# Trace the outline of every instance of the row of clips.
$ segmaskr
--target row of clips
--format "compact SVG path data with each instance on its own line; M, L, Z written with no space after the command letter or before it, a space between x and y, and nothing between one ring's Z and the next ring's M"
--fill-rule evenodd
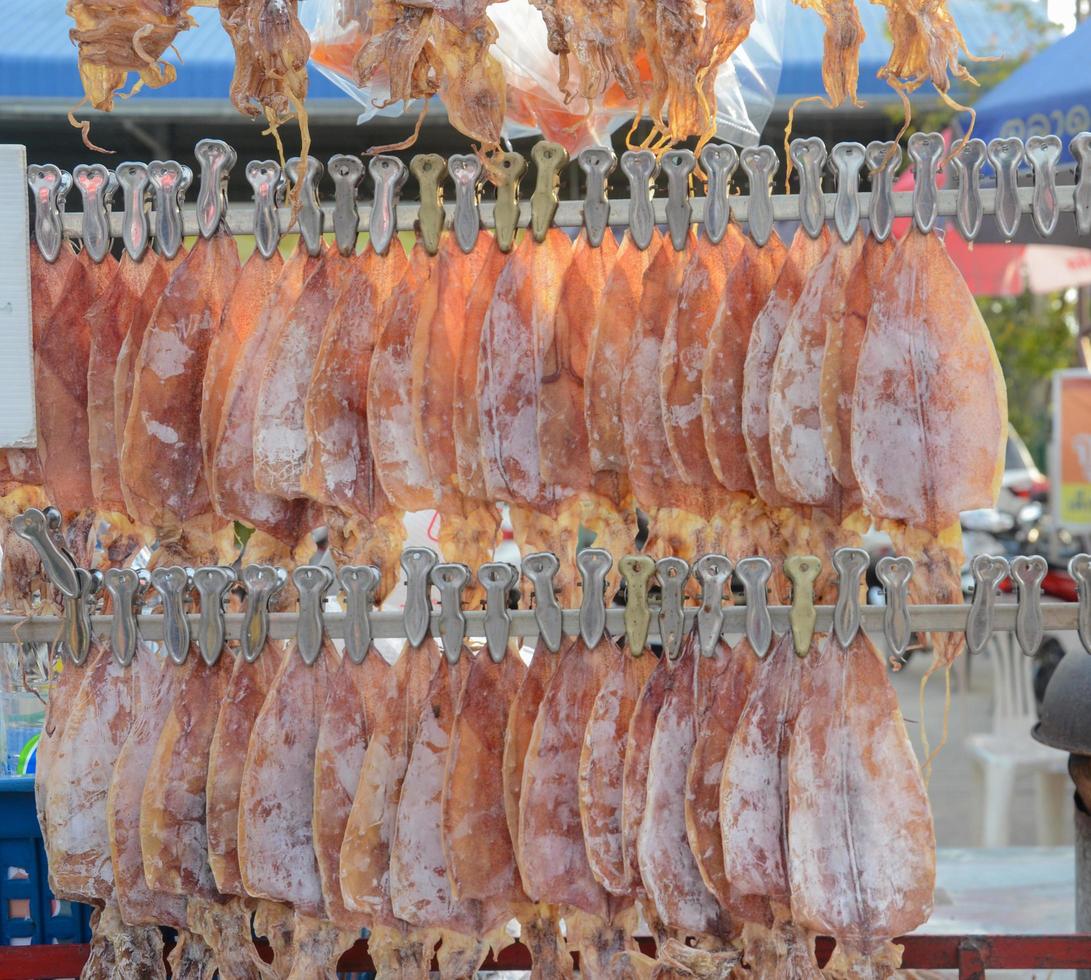
M180 664L187 660L192 642L210 666L220 658L226 639L225 602L232 589L244 594L239 653L248 661L256 660L269 637L270 607L290 577L298 593L295 638L300 655L310 664L319 656L326 634L327 596L336 586L342 594L345 654L360 663L373 643L374 604L381 573L373 564L331 568L324 552L290 572L268 565L157 568L150 572L117 567L101 573L79 568L57 542L58 511L31 509L13 519L13 530L36 548L48 577L64 598L60 650L77 665L85 662L92 640L92 613L103 589L111 599L110 642L120 664L130 664L139 641L138 615L153 588L162 607L163 642L167 655ZM724 609L738 587L745 601L745 635L756 656L765 657L775 636L766 589L774 567L764 556L749 556L734 563L724 555L708 554L690 565L678 557L624 556L617 565L625 586L624 631L627 647L639 656L646 647L654 616L664 655L677 659L690 624L695 623L702 654L711 655L719 641L730 637ZM408 585L400 632L411 645L420 645L431 632L439 636L448 659L458 660L468 631L462 596L474 575L464 564L442 563L431 549L413 546L400 556ZM527 555L520 569L506 562L485 563L475 576L485 593L484 633L488 654L499 662L514 635L511 607L523 575L532 586L534 627L546 649L560 651L565 631L565 615L556 598L554 583L560 562L553 553ZM1009 576L1018 595L1014 632L1023 653L1034 655L1044 636L1041 584L1049 568L1042 557L976 557L971 564L975 588L965 625L969 652L983 652L994 631L997 587ZM874 570L884 590L883 633L891 656L902 659L914 635L909 599L914 563L909 557L884 556ZM846 547L834 550L830 559L837 576L837 598L832 614L832 630L841 644L849 645L862 627L861 592L870 557L862 549ZM589 647L601 641L607 625L606 584L614 560L607 550L588 548L575 558L584 594L578 613L578 634ZM823 566L817 556L793 555L783 561L783 572L793 586L788 621L796 654L804 657L811 647L817 620L814 587ZM1077 555L1068 566L1079 587L1078 631L1085 648L1091 653L1091 555ZM687 616L687 585L692 573L700 587L700 605ZM195 633L188 614L195 597L199 608ZM433 611L432 588L439 594L440 611Z
M574 214L558 214L560 176L569 159L560 145L540 140L530 152L537 171L528 216L518 197L528 160L512 151L490 159L487 173L497 190L488 212L499 249L510 251L518 227L528 225L539 241L552 224L583 226L590 242L597 247L610 224L625 224L636 246L647 249L657 225L665 223L675 249L683 250L690 235L697 201L704 233L713 243L721 241L733 213L744 217L750 236L761 246L770 239L776 218L798 220L807 234L817 238L828 219L846 243L866 219L869 232L881 241L889 237L897 211L894 183L902 161L902 148L894 142L839 142L828 151L820 138L793 139L788 151L800 185L790 210L774 206L773 184L780 164L772 146L736 149L728 144L707 144L699 157L707 191L703 200L691 197L692 176L699 162L689 149L671 150L658 158L649 150L623 152L619 166L629 183L629 199L611 202L606 187L619 162L610 148L590 147L577 155L587 191ZM332 207L319 201L324 167L316 158L291 158L283 169L271 160L251 161L244 167L254 195L251 229L263 256L272 256L287 225L299 232L310 254L318 254L329 223L337 246L345 255L355 251L361 223L358 193L366 171L374 188L366 226L375 252L385 254L401 223L416 226L424 247L435 255L444 226L451 228L461 249L471 251L483 225L481 198L487 167L477 155L416 155L407 165L394 156L361 157L341 154L331 157L327 168L333 184ZM1064 146L1056 135L966 141L948 161L958 190L952 207L942 202L937 176L949 152L941 134L920 132L911 135L906 146L915 174L911 214L918 229L928 234L942 215L950 215L963 238L977 238L985 213L993 213L1003 237L1013 238L1025 211L1018 178L1027 165L1034 175L1029 211L1037 232L1048 238L1056 229L1061 211L1056 171ZM35 206L35 237L39 250L48 261L55 260L66 231L64 204L73 184L79 189L84 209L77 229L91 258L100 262L111 250L113 198L122 191L120 235L130 256L137 261L152 243L168 259L177 253L187 232L183 203L194 176L190 167L175 161L125 162L112 171L101 164L78 165L71 175L48 163L27 168ZM221 140L203 139L194 148L200 171L195 231L207 239L227 223L227 181L237 153ZM1080 234L1091 234L1091 132L1073 136L1068 146L1080 168L1071 204ZM421 194L417 208L399 209L400 193L411 171ZM996 176L995 190L986 201L980 173L988 161ZM750 193L745 198L733 193L732 181L739 167L746 173ZM455 188L454 207L444 206L444 184L449 176ZM822 183L826 170L833 173L836 189L829 202ZM665 205L657 208L656 183L662 175L667 185ZM288 183L293 187L293 208L286 216L283 206ZM865 169L871 186L865 200L859 186Z

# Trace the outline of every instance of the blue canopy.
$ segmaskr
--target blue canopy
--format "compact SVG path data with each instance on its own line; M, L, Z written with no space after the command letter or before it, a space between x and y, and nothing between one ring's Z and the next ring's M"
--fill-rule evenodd
M1057 41L1024 64L1006 79L984 95L976 104L977 117L974 135L987 141L995 137L1017 137L1023 139L1033 135L1055 134L1061 137L1067 155L1068 139L1079 132L1091 130L1091 20L1086 20L1073 32Z

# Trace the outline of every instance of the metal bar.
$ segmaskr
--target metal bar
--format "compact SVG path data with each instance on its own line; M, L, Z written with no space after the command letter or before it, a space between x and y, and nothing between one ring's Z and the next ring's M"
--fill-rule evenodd
M960 980L985 980L986 952L988 948L988 942L981 937L968 937L960 943L958 953L958 970Z
M254 210L252 204L237 201L228 210L227 223L233 235L252 235L254 228ZM583 226L583 201L561 201L553 221L556 227L577 228ZM799 219L799 194L773 195L773 214L776 221L795 221ZM610 200L609 225L626 227L629 222L629 199ZM411 230L418 216L419 205L405 203L397 206L397 224L401 230ZM939 190L938 209L941 216L950 217L956 213L958 190ZM893 194L895 215L903 218L912 216L913 193L909 191L900 191ZM731 215L736 222L746 223L749 211L749 196L731 196L730 201ZM1068 185L1056 187L1060 212L1073 212L1075 208L1075 186ZM64 230L67 237L80 237L82 218L81 212L65 212L63 216ZM198 234L195 206L186 206L183 210L184 235L190 236ZM995 214L996 189L984 187L980 192L984 214ZM493 202L482 202L479 207L483 226L490 229L495 227ZM1030 213L1033 194L1033 187L1021 187L1018 192L1022 212ZM705 197L696 197L691 200L693 222L699 223L704 219ZM666 198L654 198L653 202L656 224L666 224ZM528 227L530 222L530 202L524 200L520 205L518 227ZM359 209L361 231L366 230L371 216L371 205L361 201ZM114 211L111 215L111 233L115 238L121 235L123 215ZM836 195L824 194L826 219L832 221ZM322 204L326 228L332 229L333 203ZM871 193L863 190L859 195L861 213L867 215ZM282 228L289 229L291 210L282 207L278 212ZM448 203L444 206L448 225L453 221L454 203Z
M58 616L30 616L0 615L0 642L50 642L55 639L63 621ZM964 632L970 607L966 605L921 605L909 607L913 630L925 632ZM1041 606L1045 630L1076 630L1078 603L1044 602ZM405 638L401 612L375 612L370 618L375 638ZM270 615L270 636L275 639L288 639L295 636L297 613L283 612ZM534 639L538 634L533 610L512 610L512 636ZM137 618L141 638L154 641L163 638L163 616L150 613ZM884 607L868 606L862 609L862 623L864 630L878 639L883 634ZM745 631L745 606L735 606L724 609L725 631L742 635ZM994 628L998 631L1013 631L1017 605L1004 603L995 608ZM346 614L332 611L324 614L325 628L332 639L344 638ZM485 612L467 611L467 636L481 638L485 637ZM624 633L624 608L614 607L607 610L607 630L615 636ZM788 630L790 606L772 606L770 610L775 630L782 633ZM816 631L832 632L834 606L818 606ZM566 635L575 636L579 631L579 609L563 610L563 628ZM101 639L107 638L112 616L97 615L92 618L94 634ZM238 640L242 614L228 613L226 617L227 638ZM693 626L697 610L687 607L685 614L687 630ZM658 618L653 616L649 639L659 640ZM432 634L439 637L439 615L432 615ZM191 613L188 618L193 629L199 624L199 614Z

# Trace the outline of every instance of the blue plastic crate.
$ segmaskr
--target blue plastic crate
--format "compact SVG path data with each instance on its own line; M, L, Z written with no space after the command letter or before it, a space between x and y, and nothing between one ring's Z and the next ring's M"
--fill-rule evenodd
M47 861L34 802L34 777L0 777L0 945L34 945L60 943L87 943L90 938L90 906L57 900L49 889L47 877Z

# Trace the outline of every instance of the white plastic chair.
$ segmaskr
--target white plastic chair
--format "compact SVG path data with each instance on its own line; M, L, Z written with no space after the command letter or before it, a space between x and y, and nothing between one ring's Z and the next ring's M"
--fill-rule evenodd
M1012 810L1014 803L1015 780L1019 774L1029 772L1035 775L1038 843L1044 845L1062 844L1065 838L1064 818L1066 802L1070 795L1067 771L1067 754L1034 741L1030 733L1037 720L1032 674L1033 660L1023 655L1012 632L996 632L991 639L987 651L994 673L994 701L991 732L968 735L965 744L980 766L984 784L983 803L982 844L986 847L1003 847L1010 843Z

